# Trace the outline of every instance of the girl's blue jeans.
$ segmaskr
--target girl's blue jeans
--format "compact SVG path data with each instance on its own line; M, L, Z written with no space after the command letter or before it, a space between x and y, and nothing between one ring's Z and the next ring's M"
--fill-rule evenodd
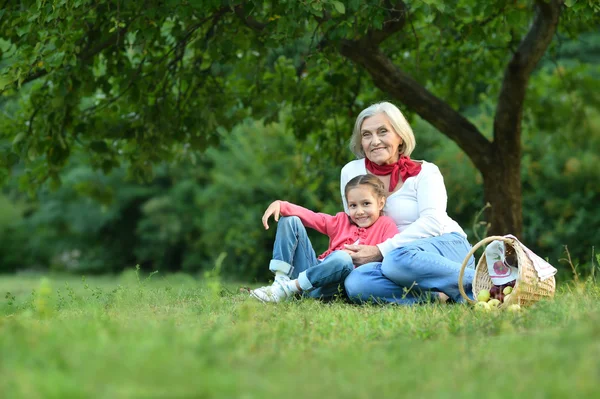
M277 230L273 252L273 257L268 268L274 272L283 272L292 279L298 279L299 284L306 296L324 299L332 298L335 294L344 294L343 282L354 268L350 255L343 251L334 251L321 261L318 260L305 228L297 216L280 217L277 226Z
M346 279L344 283L348 297L355 303L370 302L405 304L409 305L420 303L431 302L442 292L449 296L453 301L459 303L465 301L459 292L458 280L461 264L472 247L465 238L456 233L450 233L439 236L416 240L394 250L387 254L382 262L369 263L354 269ZM474 259L471 255L463 277L463 285L466 293L472 299L472 282L474 275Z

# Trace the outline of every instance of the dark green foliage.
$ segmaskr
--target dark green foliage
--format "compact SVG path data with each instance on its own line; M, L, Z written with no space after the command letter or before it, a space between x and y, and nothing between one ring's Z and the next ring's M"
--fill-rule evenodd
M260 222L262 214L270 202L276 199L290 200L310 208L335 213L341 209L338 190L339 168L330 164L326 171L308 170L313 162L307 161L306 149L297 143L292 131L281 124L265 126L261 123L248 121L228 133L222 132L221 147L212 149L199 159L190 152L188 160L174 165L165 164L159 167L152 182L145 185L126 179L124 170L119 169L106 176L85 166L72 167L62 173L62 186L53 192L43 190L29 216L13 224L7 224L0 231L11 238L5 241L16 250L0 253L0 264L4 264L4 271L40 267L79 272L112 272L138 264L147 269L166 271L184 270L190 272L211 269L217 257L226 252L223 273L239 278L265 278L277 223L271 221L271 230L265 231ZM316 249L325 251L327 239L314 233ZM29 254L15 263L22 254Z
M92 171L87 166L70 168L62 177L63 185L57 190L50 193L46 190L39 195L39 201L29 217L22 220L20 227L30 234L27 240L17 247L24 246L28 251L44 260L43 267L49 266L54 269L82 272L107 272L119 270L124 266L134 264L135 260L131 251L136 245L135 227L140 214L140 205L157 190L153 187L146 187L135 184L122 185L123 173L118 172L108 176Z
M259 123L248 122L236 127L231 134L221 137L222 147L208 150L207 156L213 165L210 174L209 184L197 199L199 222L202 233L201 246L209 250L210 258L203 260L209 265L214 264L214 260L222 251L227 254L223 271L235 276L266 277L271 256L276 223L271 219L269 231L265 231L261 223L262 214L269 204L276 199L287 200L318 211L335 213L341 210L341 201L337 190L338 184L334 184L339 177L339 169L330 164L328 169L321 170L321 176L317 178L315 171L308 172L314 163L308 160L305 150L295 142L292 130L281 124L274 124L266 127ZM317 251L327 249L327 241L322 238L314 243ZM325 203L318 198L327 199Z
M600 214L597 210L600 199L600 156L598 152L600 145L600 67L596 64L585 64L576 59L566 58L563 63L569 67L548 67L536 76L531 89L535 94L544 95L543 101L531 101L528 107L528 115L524 137L525 155L522 168L524 214L525 238L543 254L553 259L567 258L565 245L576 263L586 266L579 271L590 273L593 247L600 249ZM600 53L600 36L587 36L584 43L586 47ZM564 262L563 267L570 272L570 267Z
M172 179L172 186L167 186L153 197L144 202L141 207L141 214L134 232L139 239L134 252L138 262L155 270L165 271L183 269L187 271L196 271L201 266L201 262L194 262L205 257L206 250L194 245L199 238L199 231L193 222L198 212L195 199L202 188L193 178L187 176L181 180ZM165 178L169 179L173 177L165 174Z
M89 165L107 172L126 162L130 175L151 179L151 165L175 159L185 145L202 150L219 142L218 127L228 130L248 116L269 121L276 120L282 103L293 106L294 131L300 138L311 134L345 136L355 114L370 101L381 99L381 93L374 90L369 74L339 54L339 44L384 29L391 21L389 11L405 5L408 23L395 37L382 43L382 50L407 74L460 112L477 101L480 93L497 96L503 70L517 43L530 28L535 8L529 0L480 2L475 0L387 2L334 1L282 2L241 1L161 1L127 2L112 0L77 0L57 2L21 0L4 2L0 17L0 107L6 117L0 124L0 129L6 141L0 144L0 178L7 178L6 170L21 159L30 171L21 178L27 190L50 178L59 184L59 172L73 154L85 151ZM568 2L562 13L558 39L596 29L598 5L591 1ZM323 130L324 120L332 125Z
M330 214L340 211L338 169L352 157L347 147L354 119L364 106L390 97L374 87L370 74L339 54L339 45L389 25L390 2L331 1L283 2L226 1L136 2L79 0L56 2L22 0L5 2L0 17L0 182L7 183L6 197L17 207L0 224L0 271L44 267L91 272L114 271L139 263L146 269L195 271L210 268L221 253L226 253L223 272L240 277L264 278L275 229L263 231L259 219L269 202L279 197ZM596 1L565 1L556 36L529 83L523 114L523 241L556 265L565 244L579 263L588 263L592 246L598 244L598 162L600 90L598 12ZM411 19L403 29L381 44L381 50L403 71L472 122L487 139L492 140L499 91L506 64L531 24L535 8L530 1L406 1ZM437 163L444 173L449 195L449 211L473 237L473 218L484 205L481 173L457 146L399 104L413 120L418 145L414 155ZM37 198L29 201L16 194L17 187ZM324 240L317 237L316 246L324 249Z

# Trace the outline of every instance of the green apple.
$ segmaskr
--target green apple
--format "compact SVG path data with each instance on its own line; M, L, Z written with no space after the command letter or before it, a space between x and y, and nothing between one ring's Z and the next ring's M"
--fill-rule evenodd
M480 290L477 296L478 303L479 302L488 302L490 298L490 291L485 289L481 289L483 290Z
M509 286L506 286L503 290L503 294L505 295L509 295L513 291L513 287Z
M515 304L508 306L507 310L513 312L519 312L521 309L520 305L516 304Z
M474 308L475 310L485 312L489 312L491 309L490 305L486 302L481 301L476 303L475 302Z
M510 303L510 302L512 295L513 294L508 294L504 296L503 304L504 303Z
M492 299L488 301L490 302L486 302L491 306L489 307L495 307L497 308L501 303L501 301L497 299Z

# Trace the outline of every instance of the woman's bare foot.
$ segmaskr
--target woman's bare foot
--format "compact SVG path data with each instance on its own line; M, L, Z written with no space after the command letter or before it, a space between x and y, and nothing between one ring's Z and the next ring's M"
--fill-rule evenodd
M442 292L439 292L438 295L439 295L438 300L439 303L444 304L449 300L449 296Z

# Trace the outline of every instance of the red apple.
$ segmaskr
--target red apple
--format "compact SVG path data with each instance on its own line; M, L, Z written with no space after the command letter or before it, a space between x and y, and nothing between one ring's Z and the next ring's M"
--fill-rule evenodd
M491 289L490 287L490 294L492 298L495 298L501 291L500 287L495 285L492 285Z

